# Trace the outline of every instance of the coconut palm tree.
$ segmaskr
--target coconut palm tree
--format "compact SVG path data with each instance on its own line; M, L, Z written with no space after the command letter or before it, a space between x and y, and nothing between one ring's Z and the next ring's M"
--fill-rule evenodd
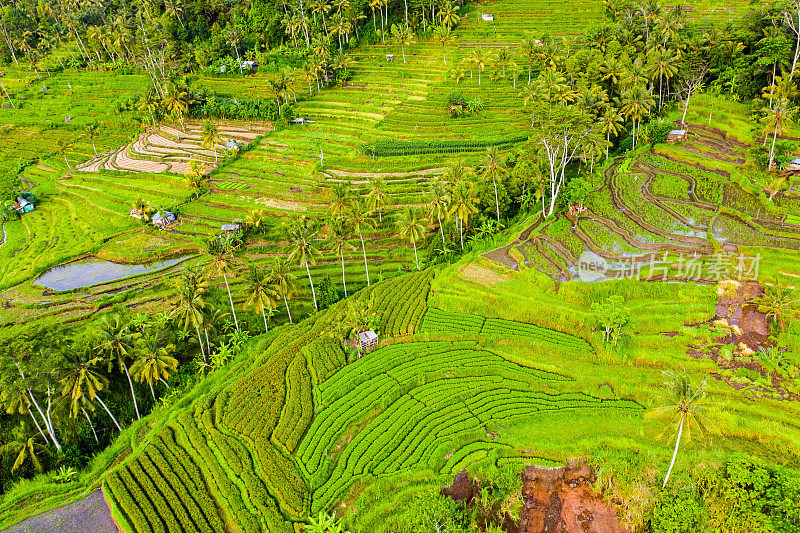
M446 187L437 178L431 186L428 196L428 215L432 221L436 219L441 233L442 243L446 242L443 230L443 223L442 219L448 216L450 198Z
M612 134L616 136L624 129L624 120L618 110L612 107L608 107L600 118L601 131L606 134L606 146L605 155L607 160L609 156L610 138Z
M418 257L416 243L424 238L425 232L425 227L422 223L418 211L411 208L406 208L401 213L396 223L396 227L400 236L407 239L411 242L414 249L415 257L415 262L419 271L420 265Z
M185 268L180 277L175 279L175 284L178 294L178 306L173 312L173 317L179 318L179 323L185 328L191 327L195 329L203 358L206 362L206 354L200 332L200 327L204 322L204 318L208 310L208 305L204 298L208 286L208 282L203 274L194 268Z
M379 214L379 222L382 222L382 208L391 205L391 200L386 190L384 181L382 177L377 176L370 179L369 192L366 197L367 207L372 211L377 211Z
M662 489L666 486L676 460L678 451L684 432L686 433L686 442L690 441L692 427L696 426L704 435L709 433L705 419L706 411L702 403L706 396L707 388L705 379L697 388L693 386L685 370L681 373L671 371L663 372L667 380L664 384L669 392L669 399L667 404L645 415L649 417L661 417L668 418L669 422L662 434L677 430L676 442L671 462L663 482Z
M342 270L342 276L344 292L346 298L348 295L346 281L344 257L345 250L355 250L356 248L348 241L346 228L340 219L330 219L326 225L326 230L327 238L331 246L331 250L336 256L340 258Z
M276 304L278 294L273 285L270 272L253 265L251 265L246 276L248 297L244 304L245 308L253 307L255 312L262 314L265 328L265 332L268 332L267 315L267 309L274 311Z
M268 213L262 209L255 209L250 211L245 215L244 224L254 232L266 232L266 222L268 218Z
M105 358L109 366L108 371L111 372L111 367L115 361L120 371L124 373L128 381L137 419L141 418L131 376L127 364L127 360L134 358L134 345L141 334L132 332L127 324L123 323L118 313L112 317L105 315L101 321L98 331L99 344L95 347Z
M189 168L185 175L189 184L196 192L198 196L205 190L207 189L209 182L209 178L205 173L202 163L192 158L189 162Z
M242 38L241 32L236 25L231 25L231 27L227 29L226 34L225 32L226 43L234 48L235 52L236 52L237 62L239 66L240 74L242 71L242 65L238 49L238 45Z
M212 260L208 267L209 274L213 277L217 277L222 276L225 282L232 314L237 332L240 330L229 284L228 276L235 277L234 260L230 245L225 241L219 240L215 240L211 246Z
M21 467L29 461L37 473L44 473L44 468L38 456L44 454L49 453L47 447L37 441L38 435L35 433L26 438L22 437L15 437L0 448L0 454L10 456L14 459L11 469L11 473L15 472Z
M633 121L633 140L632 147L635 150L637 133L637 122L639 125L643 117L649 113L655 102L652 96L643 85L634 85L624 92L622 96L622 104L621 113L628 119Z
M405 46L408 46L416 42L413 31L408 27L406 22L406 26L404 28L402 25L392 24L391 31L393 44L401 47L402 55L404 64L406 63Z
M107 413L119 431L123 430L112 413L98 393L108 386L108 379L94 370L95 366L101 362L100 357L92 357L84 350L80 350L75 353L67 354L64 359L64 365L61 370L59 381L63 387L61 395L69 399L70 417L74 417L82 406L83 396L90 401L97 400Z
M166 382L171 372L175 371L178 366L178 360L171 355L175 350L175 346L171 344L164 344L158 332L152 332L139 339L137 343L137 357L131 368L131 372L137 382L141 383L146 381L150 388L152 397L155 401L153 385L159 381L168 386Z
M452 29L459 21L461 17L458 13L460 6L456 6L448 0L443 4L438 13L440 22L449 29Z
M328 206L328 215L333 218L339 218L345 215L349 207L352 194L350 186L350 183L335 183L328 193L326 199Z
M85 125L84 130L92 145L95 155L98 156L94 140L98 132L99 128L99 124L96 122L92 122Z
M296 276L290 272L289 267L290 263L277 258L270 268L270 276L273 287L283 298L290 322L293 322L288 303L288 300L296 289Z
M21 414L28 413L45 442L49 443L47 436L40 425L31 408L32 404L28 389L25 385L24 380L21 380L13 374L5 375L0 375L0 408L7 414Z
M464 238L463 240L464 224L469 224L469 219L477 210L476 204L478 200L477 193L474 183L469 180L462 180L455 185L451 193L451 205L449 213L456 215L459 226L460 240L462 250L464 247Z
M315 309L318 310L315 289L310 271L309 264L315 264L322 254L315 244L319 231L315 222L307 217L303 216L290 221L287 225L288 239L290 244L288 248L289 254L287 261L296 263L302 266L305 266L310 284Z
M793 105L789 99L783 96L779 96L773 100L772 108L765 108L762 110L766 113L762 121L765 126L763 132L765 136L771 131L773 135L773 138L769 153L769 162L768 169L771 170L774 164L774 151L777 135L782 133L782 130L785 125L792 124L798 111L798 107Z
M538 54L542 44L532 36L526 36L522 42L521 49L523 56L526 58L528 77L527 85L531 85L531 72L533 63Z
M185 129L184 116L188 111L188 92L184 89L179 87L173 83L169 82L165 88L165 94L162 100L161 104L164 108L173 118L179 120L182 129Z
M786 327L787 318L798 315L797 303L800 299L796 296L792 290L784 285L775 282L774 284L766 286L763 295L754 301L758 306L758 311L766 314L766 317L779 324L782 332L784 332Z
M657 77L659 81L659 110L661 110L663 103L663 81L665 77L667 81L678 74L679 69L678 66L679 58L672 50L662 47L651 50L648 59L648 72L652 81Z
M497 185L497 180L502 178L507 174L507 170L503 161L501 159L497 147L489 147L483 161L481 175L484 180L491 180L493 184L496 203L496 218L498 223L500 222L499 199Z
M370 281L367 260L366 249L363 236L363 231L367 229L375 229L377 225L375 220L370 216L370 212L366 210L360 199L356 199L351 202L348 212L346 214L346 220L348 224L358 235L362 245L362 249L364 260L367 283L369 287Z
M218 163L217 150L217 144L223 141L219 133L218 127L208 119L203 124L200 137L201 139L201 146L204 148L213 148L215 157L215 164Z
M444 24L439 24L434 29L434 38L442 47L444 65L447 65L446 47L454 41L455 36L450 27Z
M485 68L489 61L489 57L484 49L479 47L472 51L472 54L468 58L470 62L474 64L478 72L478 84L481 85L481 73Z

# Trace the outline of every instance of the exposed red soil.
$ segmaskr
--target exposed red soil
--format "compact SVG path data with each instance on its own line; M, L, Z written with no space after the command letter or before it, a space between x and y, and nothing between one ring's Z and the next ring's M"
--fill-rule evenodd
M517 533L622 533L626 531L620 523L615 509L592 491L592 483L596 480L593 471L583 462L569 462L566 466L554 468L528 467L522 474L523 480L523 497L525 504L522 511Z

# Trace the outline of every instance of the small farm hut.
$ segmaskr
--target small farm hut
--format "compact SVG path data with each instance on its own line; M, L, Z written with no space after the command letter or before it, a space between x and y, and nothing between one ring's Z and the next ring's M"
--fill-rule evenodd
M26 213L33 211L36 207L32 203L25 199L21 197L17 197L15 203L11 206L14 210L21 214Z
M493 14L485 13L481 15L481 19L484 21L489 22L494 21L494 17Z
M225 234L232 234L239 233L240 231L240 224L223 224L221 227L221 231Z
M685 140L687 134L687 130L680 130L676 129L670 131L667 136L667 140L669 143L673 143L677 141L681 141Z
M159 226L161 227L169 225L175 222L177 220L173 212L167 211L158 211L151 219L151 223L155 226Z
M241 63L241 68L244 69L248 70L253 73L255 73L256 72L259 65L260 64L256 61L250 60L246 60Z
M394 58L394 55L392 54L386 54L386 61L388 62L392 62Z
M790 163L786 166L785 170L795 172L800 171L800 158L795 158L790 161Z
M359 332L357 337L358 345L360 351L369 351L373 349L377 346L379 337L375 331L371 330L368 330L363 332Z
M237 143L235 139L228 139L226 143L226 149L235 151L239 149L238 143Z

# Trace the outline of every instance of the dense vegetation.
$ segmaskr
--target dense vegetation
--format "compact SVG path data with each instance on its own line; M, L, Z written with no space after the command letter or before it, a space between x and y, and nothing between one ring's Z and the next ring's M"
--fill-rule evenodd
M0 528L101 487L121 527L133 531L336 531L490 531L501 526L505 512L519 515L519 472L528 465L554 466L573 456L587 457L598 474L594 489L616 508L623 524L636 531L795 531L800 525L798 487L800 368L795 290L800 205L795 179L785 168L797 153L799 6L788 2L726 10L711 0L691 9L620 1L585 2L540 18L531 0L472 5L455 2L206 2L20 2L0 6L3 123L0 156L0 326ZM151 272L62 291L43 288L36 277L56 264L90 255L129 264L180 258ZM756 290L738 312L763 314L765 330L752 339L714 301ZM482 496L470 509L438 493L462 469L480 476ZM602 284L581 283L583 253L603 261ZM359 348L357 334L377 330L382 345L370 354ZM37 210L20 215L11 208L18 196L34 202ZM170 211L179 220L161 231L149 223ZM690 131L682 141L664 142L676 126Z

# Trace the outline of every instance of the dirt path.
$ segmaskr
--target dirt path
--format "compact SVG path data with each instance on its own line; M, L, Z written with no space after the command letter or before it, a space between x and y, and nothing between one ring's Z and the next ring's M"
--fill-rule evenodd
M104 499L101 489L99 489L80 500L26 520L1 533L120 533L110 515L110 510Z

